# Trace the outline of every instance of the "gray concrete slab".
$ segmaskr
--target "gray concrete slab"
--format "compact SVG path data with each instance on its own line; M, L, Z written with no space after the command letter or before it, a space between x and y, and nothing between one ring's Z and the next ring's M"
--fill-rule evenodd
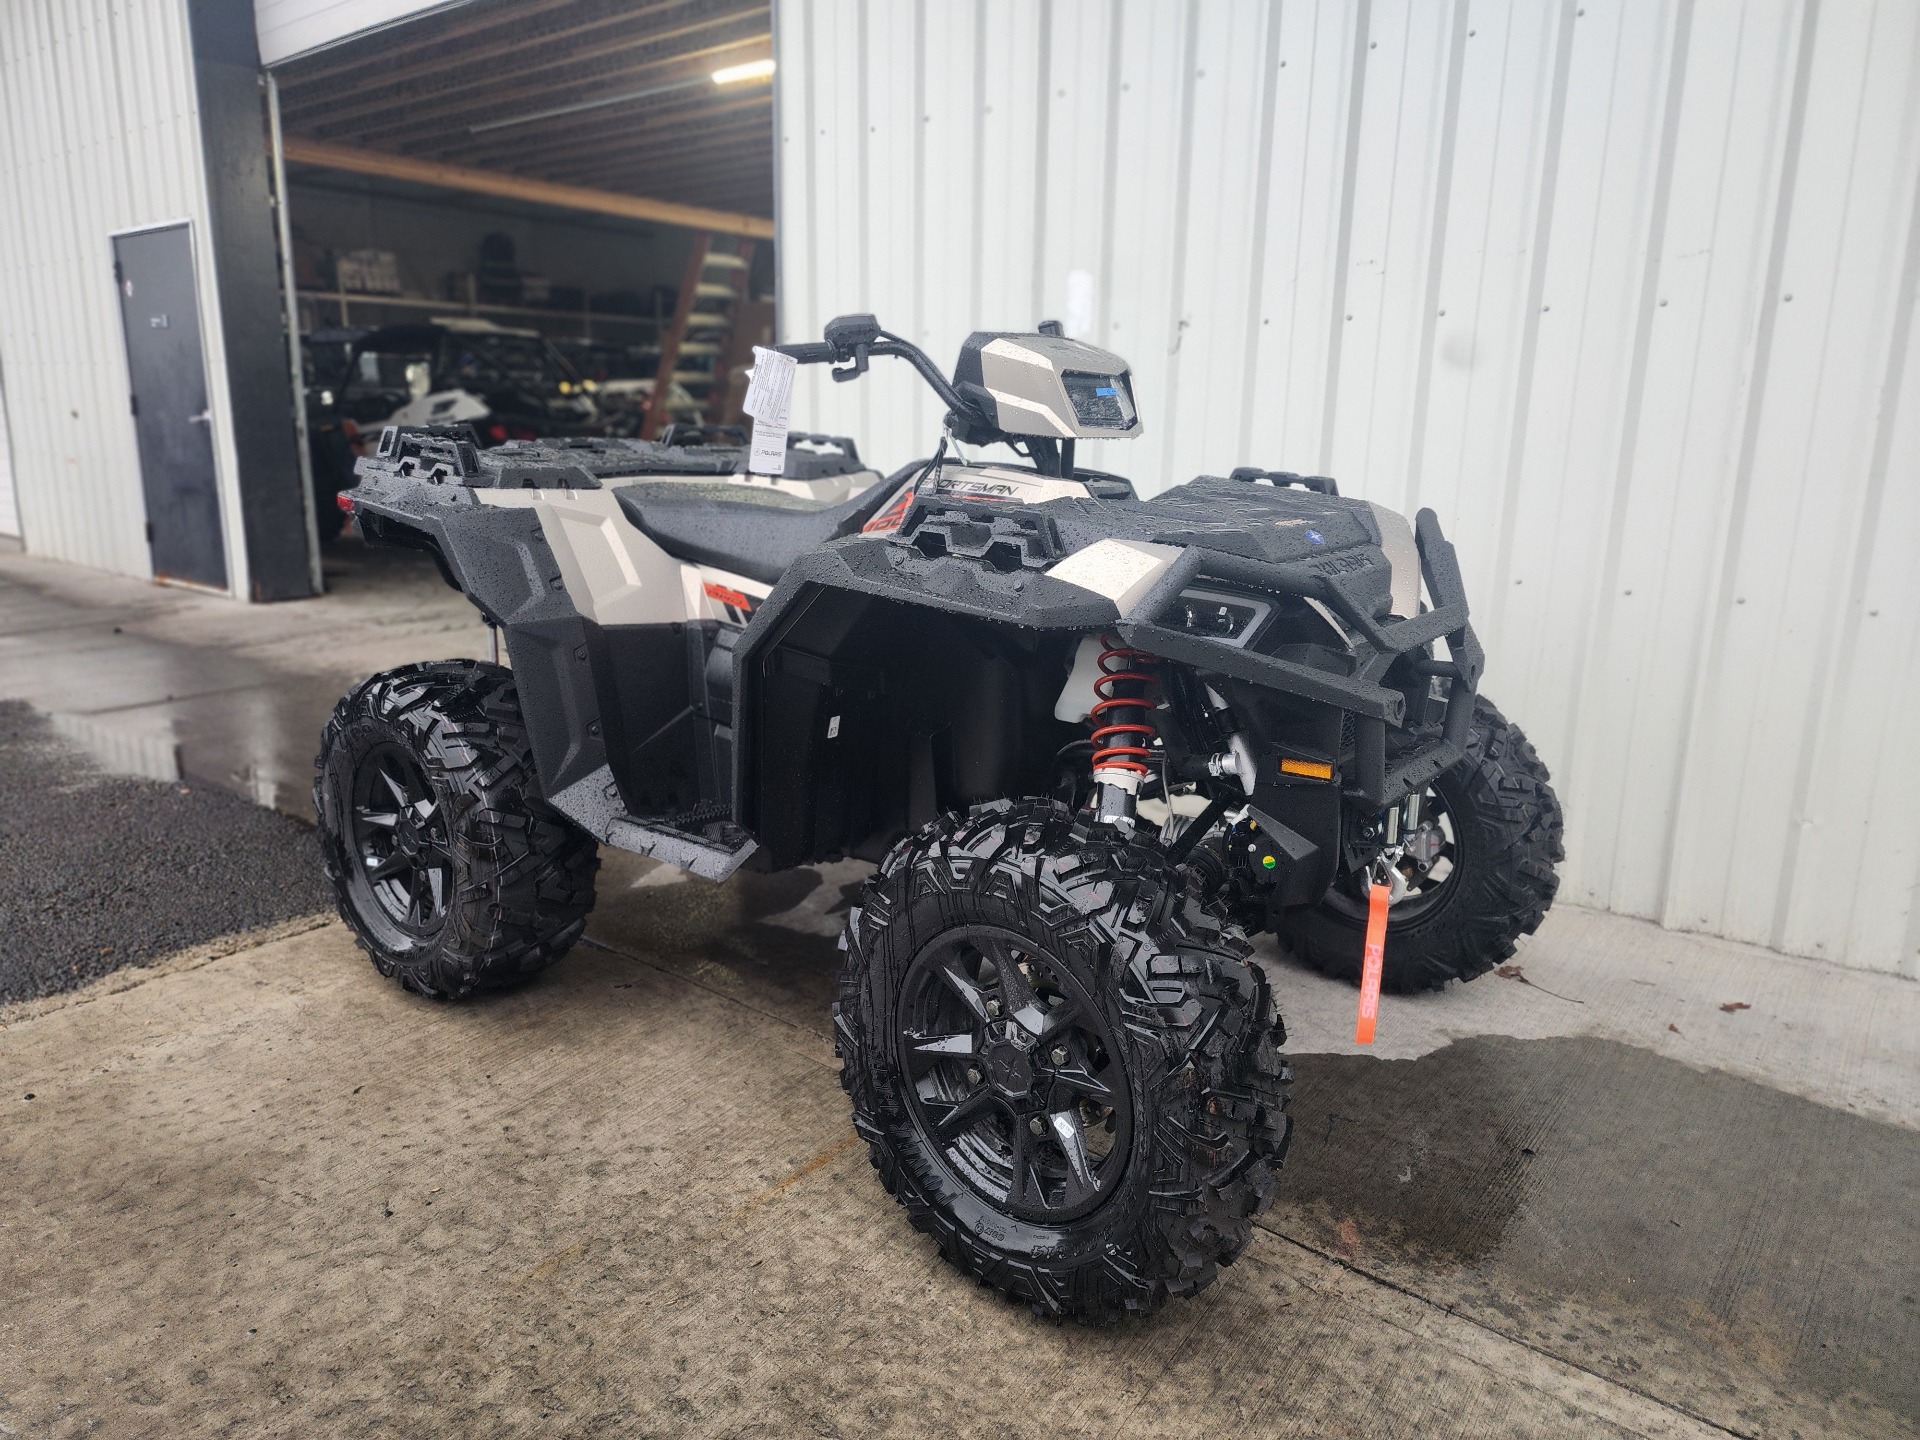
M1638 1371L1622 1378L1497 1311L1464 1315L1280 1233L1267 1233L1209 1292L1153 1321L1101 1333L1039 1322L949 1272L877 1187L850 1132L824 1033L644 960L592 945L524 992L460 1008L419 1001L380 981L332 925L41 1013L0 1033L0 1163L15 1181L0 1198L0 1421L19 1433L128 1435L649 1434L1661 1435L1897 1433L1902 1417L1847 1387L1831 1394L1790 1375L1737 1397L1660 1394ZM1570 1286L1551 1325L1601 1331L1617 1311ZM1399 1184L1368 1165L1360 1190Z

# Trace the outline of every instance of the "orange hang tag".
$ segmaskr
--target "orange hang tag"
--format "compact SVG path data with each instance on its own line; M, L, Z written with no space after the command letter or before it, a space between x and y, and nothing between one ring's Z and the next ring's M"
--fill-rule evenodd
M1390 896L1390 887L1374 883L1370 888L1358 1014L1354 1039L1356 1044L1372 1044L1374 1039L1382 976L1384 947Z

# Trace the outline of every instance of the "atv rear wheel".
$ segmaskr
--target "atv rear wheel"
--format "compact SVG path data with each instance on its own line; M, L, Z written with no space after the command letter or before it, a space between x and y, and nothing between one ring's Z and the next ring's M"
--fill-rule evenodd
M1433 782L1424 812L1437 826L1432 836L1436 851L1405 896L1389 910L1381 988L1393 994L1443 988L1448 981L1474 979L1513 954L1518 936L1535 931L1552 902L1559 882L1553 866L1564 859L1562 814L1546 769L1523 733L1483 697L1477 700L1465 759ZM1294 953L1321 972L1359 982L1367 911L1363 878L1343 874L1320 904L1282 912L1277 929Z
M1288 1138L1283 1037L1266 982L1240 930L1193 897L1157 851L1078 824L1064 807L1046 800L1000 801L937 820L893 849L848 919L834 1033L855 1122L884 1185L954 1266L1044 1315L1107 1322L1200 1290L1249 1243L1252 1217L1270 1203Z
M560 958L579 936L592 904L597 845L542 801L510 671L470 660L408 665L370 678L339 702L323 733L313 798L323 859L344 920L381 973L426 996L449 999L517 983Z

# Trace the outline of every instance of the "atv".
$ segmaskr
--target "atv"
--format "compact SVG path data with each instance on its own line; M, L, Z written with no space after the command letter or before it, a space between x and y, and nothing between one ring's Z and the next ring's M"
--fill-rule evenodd
M1307 963L1357 977L1370 895L1389 892L1384 985L1412 991L1484 973L1539 923L1554 894L1562 823L1546 771L1521 732L1476 692L1482 664L1454 554L1431 510L1408 522L1317 477L1245 468L1139 498L1128 480L1078 467L1075 442L1142 432L1127 364L1058 330L968 336L952 376L868 316L846 316L779 354L853 380L878 356L909 361L948 408L935 454L882 478L847 440L790 436L781 475L751 474L739 432L478 446L463 428L388 428L346 497L367 542L423 549L480 611L511 663L419 663L373 677L342 700L324 731L314 793L322 850L344 919L382 972L423 995L451 999L518 982L559 958L583 932L601 843L631 850L709 878L858 858L877 866L848 916L833 1031L854 1123L885 1186L955 1266L1044 1314L1107 1321L1203 1288L1247 1246L1289 1141L1282 1026L1247 932L1270 927ZM1015 464L948 453L999 443Z
M463 316L439 316L425 322L390 325L361 335L350 345L333 382L320 392L320 413L310 412L309 424L330 424L345 430L360 450L386 425L465 424L484 445L541 436L598 434L604 431L589 385L553 345L534 330L506 328L487 320Z

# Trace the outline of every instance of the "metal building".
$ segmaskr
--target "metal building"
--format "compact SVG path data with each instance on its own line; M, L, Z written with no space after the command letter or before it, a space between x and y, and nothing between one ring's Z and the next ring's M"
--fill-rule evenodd
M286 338L278 326L251 323L280 310L278 271L259 122L260 92L249 0L17 0L0 10L0 224L0 353L17 519L37 553L138 577L170 570L176 578L245 597L271 598L312 593L318 581L293 429ZM130 395L148 390L148 414L130 414ZM148 367L148 384L136 386L130 368Z
M1335 474L1346 493L1437 512L1460 551L1491 664L1486 689L1526 727L1555 771L1569 817L1566 899L1858 966L1920 974L1920 778L1905 733L1920 696L1920 368L1910 362L1920 250L1920 9L1906 0L1285 0L974 0L964 3L789 0L777 7L782 338L813 336L831 314L863 310L944 355L972 328L1026 327L1049 315L1133 363L1148 437L1084 457L1154 488L1241 463ZM837 388L808 371L795 423L856 432L878 460L899 463L930 448L940 417L908 374Z
M771 238L766 0L671 0L641 7L610 0L15 0L0 10L0 294L0 536L21 536L34 553L123 574L182 582L252 600L310 596L322 587L315 496L330 504L338 473L312 477L299 378L300 263L285 179L320 172L441 196L484 196L549 213L608 216L723 237L722 253L740 257L736 237ZM367 315L391 319L459 310L452 296L430 284L365 299ZM635 336L635 307L621 297L599 324Z

